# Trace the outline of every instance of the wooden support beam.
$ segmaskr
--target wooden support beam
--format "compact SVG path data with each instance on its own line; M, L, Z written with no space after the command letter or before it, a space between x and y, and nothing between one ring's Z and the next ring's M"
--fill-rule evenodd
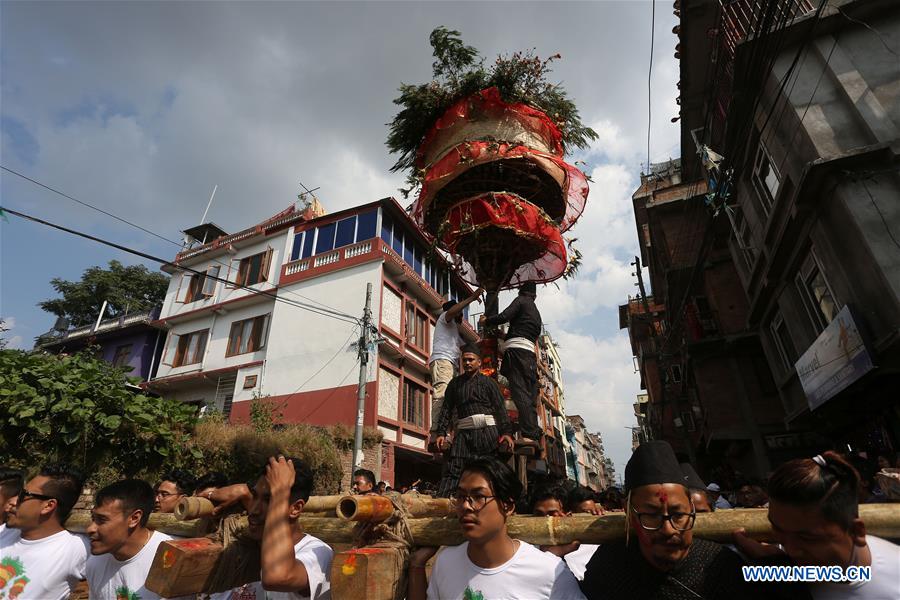
M401 587L405 585L405 561L403 552L395 548L375 548L352 549L335 554L331 569L331 593L333 600L391 600L405 596L405 590L398 594Z

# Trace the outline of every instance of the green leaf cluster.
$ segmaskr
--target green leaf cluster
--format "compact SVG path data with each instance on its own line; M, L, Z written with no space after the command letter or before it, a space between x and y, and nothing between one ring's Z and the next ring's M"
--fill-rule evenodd
M0 463L27 468L35 467L44 462L63 461L78 465L88 476L100 472L134 476L157 472L164 465L181 466L196 458L187 444L196 421L195 408L175 400L152 397L131 391L126 386L129 380L123 371L88 353L61 355L13 350L0 350L0 457Z
M142 265L123 266L119 261L111 260L107 269L96 266L86 269L79 281L69 281L59 278L51 279L53 289L62 297L43 301L38 304L41 309L57 316L68 318L71 327L77 327L93 323L98 317L103 301L107 301L106 318L113 318L129 312L137 312L150 309L162 303L165 297L170 278L161 273L152 272Z
M558 54L544 60L536 56L533 50L498 57L492 66L486 68L476 49L463 43L460 32L439 27L431 32L430 41L435 59L433 66L433 81L419 85L401 84L398 97L394 101L401 109L389 125L390 131L386 144L390 151L400 155L391 171L410 171L412 184L415 179L415 162L416 152L433 123L452 105L459 100L486 88L497 87L505 102L522 102L546 113L561 130L564 152L574 148L583 148L598 137L596 132L582 123L576 106L561 85L548 82L552 61L561 58Z

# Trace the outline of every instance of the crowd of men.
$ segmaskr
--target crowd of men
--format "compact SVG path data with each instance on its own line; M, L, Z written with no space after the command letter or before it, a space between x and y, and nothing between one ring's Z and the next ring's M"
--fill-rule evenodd
M841 456L832 452L783 464L771 475L766 488L768 515L777 544L760 544L736 529L731 546L693 537L696 514L713 510L716 500L689 465L679 463L666 442L647 442L636 449L625 469L624 505L627 532L623 540L601 545L573 544L539 548L508 535L507 520L523 507L522 482L504 461L490 455L467 459L451 496L465 541L460 546L413 549L408 563L408 600L458 598L585 599L702 599L785 598L894 600L900 596L900 546L869 534L859 514L859 473ZM331 546L303 531L299 519L313 486L313 477L301 460L279 456L270 458L253 484L231 484L218 473L195 481L182 471L169 472L154 486L137 479L121 479L97 491L85 536L69 533L63 526L81 493L83 481L78 471L64 465L46 465L33 477L0 470L0 599L65 599L81 580L87 580L91 598L137 600L159 597L144 586L159 544L172 537L147 527L151 512L171 512L183 497L194 494L211 500L218 514L229 511L247 512L249 537L259 543L260 580L210 597L215 599L330 598ZM746 581L741 567L749 565L871 566L870 582L787 583ZM532 492L527 505L532 515L565 518L574 514L604 514L604 506L590 490L544 487ZM353 474L354 490L362 494L379 493L373 472L361 469Z

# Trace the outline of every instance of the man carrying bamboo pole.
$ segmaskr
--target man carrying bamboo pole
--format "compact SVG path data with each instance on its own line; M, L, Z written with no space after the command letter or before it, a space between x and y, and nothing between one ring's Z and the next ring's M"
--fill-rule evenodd
M467 462L454 495L457 516L467 541L458 546L446 547L438 556L432 569L430 582L426 582L425 563L437 552L437 548L419 548L410 556L408 576L408 600L489 599L500 598L511 600L580 600L584 598L573 575L563 561L525 542L511 538L507 531L507 520L515 511L515 504L522 491L522 486L516 475L505 463L494 457L482 457Z
M867 534L866 525L859 515L859 474L847 461L833 451L808 459L795 459L780 466L771 476L768 484L769 498L768 517L779 546L757 543L739 531L735 532L735 544L747 555L757 559L787 555L793 564L798 566L839 567L844 574L853 567L869 567L872 573L869 580L834 582L824 581L809 584L813 600L897 599L900 595L900 547L883 539Z
M693 538L692 532L696 513L689 497L685 479L671 446L665 441L650 441L642 444L635 450L625 469L626 507L628 533L626 541L601 545L587 565L582 587L587 597L607 600L626 599L650 599L695 600L699 598L725 598L735 600L759 597L759 589L754 590L742 577L742 562L738 555L720 544Z
M62 528L81 492L83 479L80 473L67 464L45 465L38 475L27 481L22 487L10 512L7 526L0 535L0 581L4 592L11 598L22 600L59 600L66 599L84 577L85 564L89 553L85 538L73 534Z
M212 595L215 600L237 600L245 598L255 598L259 600L277 595L265 592L283 592L276 597L286 600L330 600L330 570L334 551L321 540L304 532L299 522L305 503L309 498L313 483L312 474L299 458L271 457L252 490L253 498L248 517L248 533L250 537L261 541L260 555L261 573L260 580L225 593Z
M513 449L512 428L498 384L492 379L480 373L481 361L481 350L476 344L469 344L462 349L461 358L463 373L452 380L447 388L444 401L435 428L436 444L441 451L448 447L447 433L450 428L452 416L456 415L455 434L438 491L438 496L447 497L454 492L466 461L477 456L496 453L500 445Z
M97 492L91 514L91 521L86 530L90 543L91 556L87 559L86 576L91 598L139 598L143 600L159 599L158 595L148 590L144 585L160 543L172 539L169 535L148 529L147 524L154 505L154 493L152 487L144 481L132 479L114 482Z

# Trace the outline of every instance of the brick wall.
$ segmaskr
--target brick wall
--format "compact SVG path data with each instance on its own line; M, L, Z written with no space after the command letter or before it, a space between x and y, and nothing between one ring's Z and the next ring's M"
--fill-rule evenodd
M382 471L381 444L377 444L370 448L363 448L364 457L361 467L370 470L375 474L376 482L382 479ZM341 485L341 492L348 492L351 486L352 472L352 450L348 450L340 452L340 459L343 475Z

